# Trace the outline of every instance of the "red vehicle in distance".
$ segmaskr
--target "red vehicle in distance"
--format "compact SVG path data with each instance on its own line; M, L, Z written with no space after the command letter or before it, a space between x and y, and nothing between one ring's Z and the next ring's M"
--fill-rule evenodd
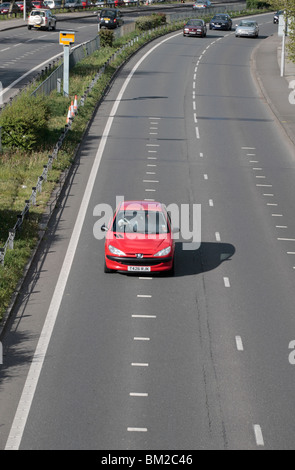
M35 0L30 3L32 3L32 7L35 9L45 9L49 8L43 3L43 1L36 0L35 2Z

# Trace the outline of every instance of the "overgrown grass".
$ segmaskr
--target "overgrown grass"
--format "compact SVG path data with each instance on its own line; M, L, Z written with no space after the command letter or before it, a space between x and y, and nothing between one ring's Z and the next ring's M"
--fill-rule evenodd
M17 219L17 215L23 210L25 201L30 197L32 190L43 170L43 165L47 163L48 156L65 126L68 107L76 94L79 100L98 71L114 53L140 33L136 31L114 41L113 46L100 49L76 65L70 74L70 97L66 98L55 91L48 97L43 97L49 110L46 136L42 145L38 150L31 153L20 150L6 150L0 157L0 248L6 242L9 230L14 226ZM108 84L116 70L124 61L144 44L153 38L183 28L184 19L177 23L164 26L160 33L153 31L150 35L142 36L131 46L124 49L106 69L86 99L85 104L79 111L73 122L72 127L53 165L52 169L48 174L48 181L42 186L42 192L37 198L37 205L30 209L29 217L24 223L21 231L17 233L13 250L8 250L5 259L5 265L0 267L0 322L10 302L11 297L23 273L24 268L38 239L38 229L40 220L53 190L60 176L61 172L71 165L75 151L82 138L84 132L98 102L102 97ZM254 14L253 10L249 12L243 11L239 15L232 13L232 17L248 14ZM207 22L211 18L205 18Z

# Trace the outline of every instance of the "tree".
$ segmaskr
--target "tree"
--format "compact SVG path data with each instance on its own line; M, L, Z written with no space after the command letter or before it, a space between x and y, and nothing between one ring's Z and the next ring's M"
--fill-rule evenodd
M15 0L11 0L10 6L9 9L9 16L11 16L12 12L15 11Z

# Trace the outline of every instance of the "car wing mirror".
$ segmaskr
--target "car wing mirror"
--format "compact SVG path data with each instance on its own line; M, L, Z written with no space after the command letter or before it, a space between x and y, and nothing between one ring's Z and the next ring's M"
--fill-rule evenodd
M106 232L108 231L108 228L104 223L101 227L101 231Z

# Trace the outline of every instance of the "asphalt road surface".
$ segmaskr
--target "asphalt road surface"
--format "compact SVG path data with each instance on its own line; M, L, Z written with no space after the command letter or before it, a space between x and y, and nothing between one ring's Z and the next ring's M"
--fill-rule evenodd
M209 31L206 39L184 38L180 32L158 39L138 53L122 70L99 110L81 148L80 161L43 247L45 252L34 266L4 344L4 364L1 369L0 448L45 449L191 450L197 449L294 449L294 370L288 361L290 341L295 339L294 303L295 230L294 213L294 152L258 91L250 67L252 50L265 37L275 32L271 15L259 16L261 37L257 40L235 38L234 32ZM131 199L154 199L169 204L201 204L202 242L198 250L182 250L181 239L177 243L175 277L143 277L103 273L104 241L95 239L94 228L99 219L95 209L99 203L115 205L116 195ZM42 338L30 369L30 362L44 323Z

